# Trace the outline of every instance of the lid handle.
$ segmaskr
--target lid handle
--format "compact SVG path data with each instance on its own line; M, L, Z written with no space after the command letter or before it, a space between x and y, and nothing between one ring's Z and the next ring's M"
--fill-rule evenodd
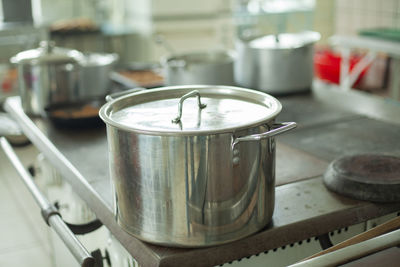
M45 51L47 52L45 53L52 53L55 46L55 42L54 41L50 41L44 40L45 41L41 41L39 45L40 45L41 48Z
M198 90L194 90L182 96L179 101L178 106L178 114L176 118L171 121L174 123L178 123L181 121L182 113L183 102L188 98L193 96L197 96L198 101L198 105L199 109L202 109L206 107L208 105L201 103L200 94Z

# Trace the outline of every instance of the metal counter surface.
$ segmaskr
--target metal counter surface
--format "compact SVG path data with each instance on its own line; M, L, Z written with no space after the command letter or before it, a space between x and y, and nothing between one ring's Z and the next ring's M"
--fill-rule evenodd
M329 232L337 229L400 210L400 203L384 204L377 204L349 199L328 191L323 184L321 176L332 159L348 151L355 152L368 150L396 154L400 151L400 142L392 143L400 133L400 126L370 119L354 113L336 109L319 102L310 94L279 98L284 108L277 121L297 121L300 127L291 133L277 137L276 196L276 204L272 223L265 229L249 237L228 244L205 248L190 249L168 248L145 243L124 232L115 221L112 210L112 199L108 169L107 146L105 127L87 130L72 130L58 129L45 119L32 119L26 116L21 108L18 96L7 99L5 108L20 125L26 135L72 186L76 192L91 208L112 233L142 266L214 266L260 253L265 251Z

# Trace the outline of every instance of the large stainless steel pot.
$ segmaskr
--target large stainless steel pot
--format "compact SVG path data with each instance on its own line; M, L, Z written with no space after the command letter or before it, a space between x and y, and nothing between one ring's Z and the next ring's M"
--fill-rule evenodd
M269 35L248 41L239 40L236 42L237 58L235 62L235 81L238 85L256 89L273 94L284 94L297 92L311 89L313 77L313 44L320 39L320 34L316 32L303 32L301 33L287 33L276 35Z
M65 100L73 100L78 97L79 79L79 62L84 57L81 53L75 50L71 50L55 47L53 42L42 41L39 48L25 51L19 53L11 59L11 62L17 64L19 85L19 92L21 99L23 109L27 114L34 115L45 116L45 108L50 104L61 102L65 102Z
M131 234L148 242L170 246L187 247L207 246L229 242L249 235L263 228L271 219L274 210L275 180L275 144L273 136L294 128L296 124L292 122L276 124L274 120L281 110L281 104L274 97L258 91L226 86L177 86L149 90L127 95L107 103L100 109L100 116L107 125L107 135L109 147L110 170L114 188L116 217L120 225Z
M189 85L193 84L214 85L234 85L234 77L233 73L234 59L234 55L232 51L218 50L213 51L193 52L172 55L162 60L162 64L165 72L165 81L166 85Z

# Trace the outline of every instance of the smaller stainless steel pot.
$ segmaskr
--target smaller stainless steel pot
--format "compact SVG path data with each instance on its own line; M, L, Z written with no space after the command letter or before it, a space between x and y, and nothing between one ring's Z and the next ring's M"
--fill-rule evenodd
M85 53L83 58L79 61L80 69L80 84L79 82L80 90L80 97L83 99L102 97L106 96L110 92L111 84L111 80L110 76L119 57L117 54L97 53Z
M162 64L165 72L166 85L188 85L192 84L215 85L234 85L233 67L234 63L234 55L233 51L219 50L214 51L194 52L173 55L162 60Z
M310 89L313 78L313 44L320 39L320 34L316 32L303 32L301 33L287 33L276 35L269 35L248 41L239 40L236 42L237 58L235 65L235 82L240 86L257 89L272 94L286 94Z
M42 41L39 48L25 51L19 53L9 61L17 65L19 85L19 93L21 97L22 106L25 112L30 115L46 116L46 112L49 107L68 104L79 103L95 99L103 98L109 93L111 81L110 76L114 66L118 59L118 54L87 53L83 55L80 51L57 47L56 48L54 42Z
M13 63L17 65L19 88L19 93L21 98L22 106L25 112L30 115L46 116L45 108L50 104L69 101L79 98L79 62L84 56L78 51L56 47L53 42L42 41L39 48L25 51L19 53L9 60Z

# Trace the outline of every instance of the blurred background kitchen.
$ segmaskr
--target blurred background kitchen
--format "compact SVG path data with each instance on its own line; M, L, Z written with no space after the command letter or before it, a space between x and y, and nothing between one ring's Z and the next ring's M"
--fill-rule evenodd
M172 52L197 51L212 49L234 49L234 39L257 35L312 30L320 33L321 37L316 46L317 56L314 60L315 77L335 84L339 83L339 63L342 56L337 52L342 45L335 46L336 52L330 50L334 43L330 38L334 35L349 36L372 35L396 41L400 26L400 2L395 0L380 1L376 0L363 1L359 0L299 0L295 1L229 0L208 1L108 0L67 1L61 0L17 0L13 1L3 0L0 8L2 23L0 34L0 67L1 95L15 92L16 82L16 74L9 62L10 57L21 51L36 48L41 40L48 39L55 41L57 46L71 48L84 52L113 52L119 55L118 66L140 65L160 62L162 57ZM396 93L390 94L387 89L390 85L390 69L396 66L390 61L391 54L382 47L351 86L381 95L398 97ZM350 67L357 63L369 48L353 45L350 60Z
M399 105L400 46L396 42L400 41L400 0L269 0L117 0L0 0L0 102L9 96L18 95L18 77L16 66L10 63L10 58L22 51L37 48L42 40L52 40L59 47L74 49L82 52L115 53L120 57L114 69L123 76L122 83L148 87L154 87L166 84L166 72L161 63L165 56L194 51L237 49L235 42L239 39L245 40L257 36L313 31L320 34L315 45L311 65L314 69L314 86L334 88L333 90L349 91L353 89L369 96L383 97L388 105ZM32 266L71 266L74 261L71 256L51 247L64 247L55 238L49 235L29 194L9 167L2 168L0 183L0 213L7 220L0 220L0 266L26 266L27 258ZM68 185L61 182L55 173L49 186L57 184L51 194L71 203L70 214L78 210L77 215L65 215L63 217L86 221L94 217L84 203L76 199ZM41 156L37 157L37 151L31 148L20 154L27 164L34 158L39 167L39 176L43 177L53 171ZM101 232L99 238L92 241L94 248L99 239L108 246L111 241ZM123 250L117 242L108 251ZM114 266L135 266L133 261ZM373 37L371 42L362 41L364 36ZM374 110L372 116L379 115ZM52 252L54 257L48 257Z

